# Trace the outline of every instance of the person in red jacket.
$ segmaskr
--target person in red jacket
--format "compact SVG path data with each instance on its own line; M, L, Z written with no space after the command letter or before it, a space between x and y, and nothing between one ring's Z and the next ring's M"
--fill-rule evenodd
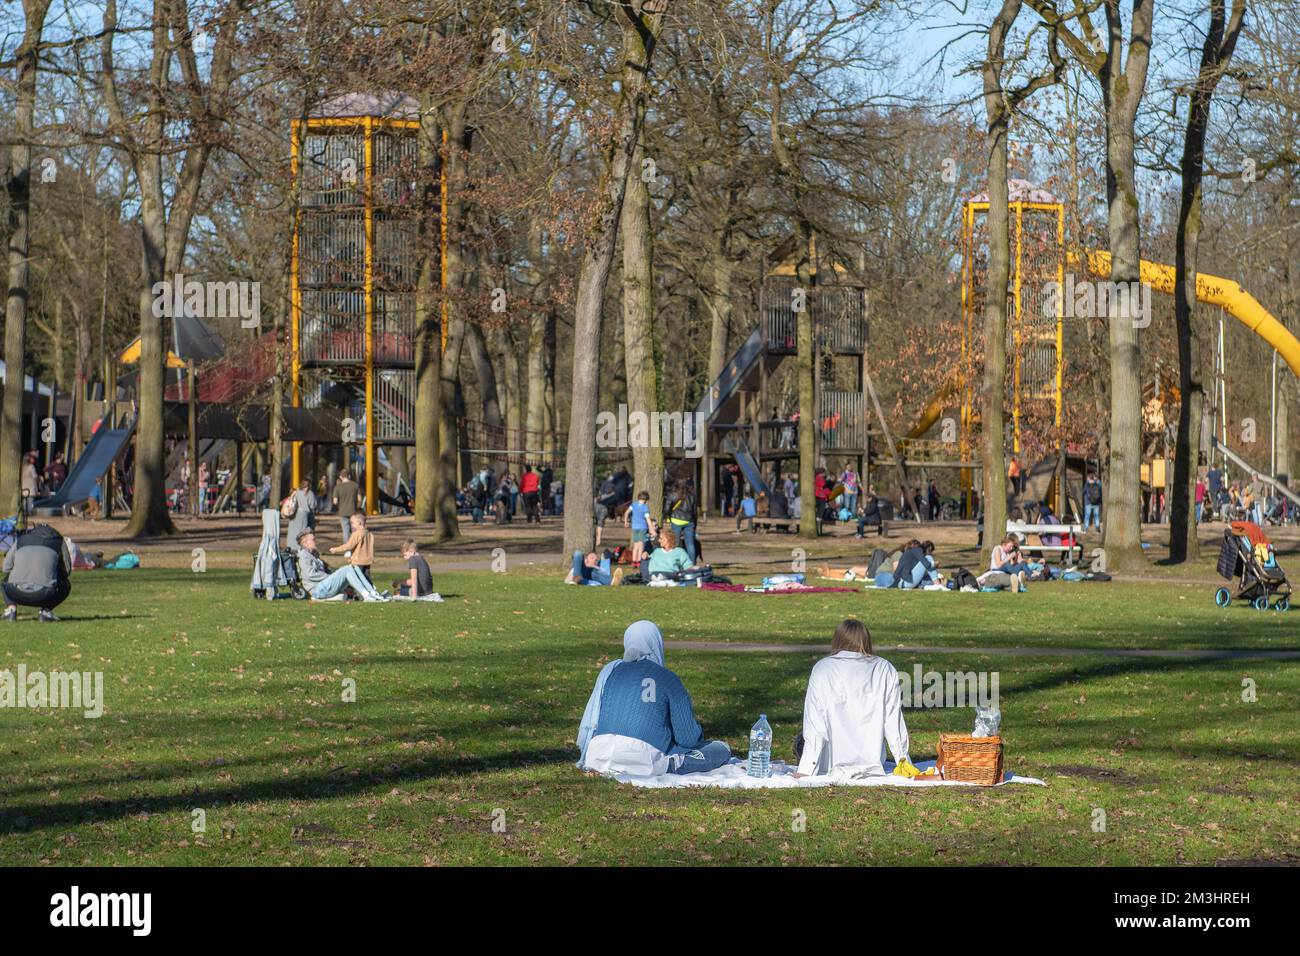
M525 464L523 473L520 479L519 488L525 502L526 523L535 521L540 524L541 517L540 508L540 482L539 477L530 464Z

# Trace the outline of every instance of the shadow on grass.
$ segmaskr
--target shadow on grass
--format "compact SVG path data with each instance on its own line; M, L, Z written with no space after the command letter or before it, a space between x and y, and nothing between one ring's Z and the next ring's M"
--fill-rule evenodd
M141 812L160 813L265 801L328 799L353 796L378 787L398 785L405 781L458 777L473 773L572 764L577 754L570 748L548 748L485 758L422 758L396 762L386 761L383 767L348 773L345 766L287 780L267 780L229 786L196 788L183 794L113 799L90 799L73 804L53 806L43 802L12 805L0 812L0 835L27 833L64 825L113 822Z

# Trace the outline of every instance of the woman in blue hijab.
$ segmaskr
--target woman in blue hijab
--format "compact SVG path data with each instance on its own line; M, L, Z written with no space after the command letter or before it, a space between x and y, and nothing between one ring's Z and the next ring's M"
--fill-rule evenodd
M585 709L577 740L581 754L577 767L608 774L623 773L642 776L707 772L724 765L732 755L726 742L704 739L703 730L695 719L691 699L680 679L664 666L663 637L655 624L643 620L630 625L625 632L623 659L612 661L601 670Z

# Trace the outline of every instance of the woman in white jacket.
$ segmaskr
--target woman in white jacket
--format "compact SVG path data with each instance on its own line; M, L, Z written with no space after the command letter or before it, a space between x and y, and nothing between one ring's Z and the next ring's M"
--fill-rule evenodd
M884 749L886 741L896 763L908 758L909 738L903 715L898 674L891 663L874 655L869 631L859 620L847 619L838 626L833 639L831 656L819 660L812 669L805 698L802 735L796 741L797 777L826 774L836 769L856 776L883 775Z

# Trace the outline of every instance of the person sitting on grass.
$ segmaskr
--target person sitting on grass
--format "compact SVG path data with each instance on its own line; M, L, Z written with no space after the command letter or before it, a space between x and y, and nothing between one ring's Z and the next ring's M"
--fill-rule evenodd
M366 518L363 513L357 512L350 516L351 536L342 544L329 549L329 554L347 554L351 565L357 567L367 580L371 580L370 569L373 563L374 548L373 535L366 527Z
M936 566L933 556L934 546L931 541L919 542L905 550L898 563L895 573L896 586L903 589L914 589L923 587L929 580Z
M71 563L66 539L49 525L38 524L17 535L14 545L5 555L3 569L6 579L3 585L5 604L3 621L17 621L17 605L39 608L38 620L43 623L58 621L52 610L69 597L71 589L70 575Z
M577 767L605 774L625 773L638 776L708 772L725 764L732 754L726 742L706 739L693 711L692 700L678 676L665 667L663 638L656 624L642 619L625 630L623 659L610 662L600 671L584 711L577 738L580 755Z
M611 570L609 559L594 552L584 553L579 549L573 552L571 569L565 580L566 584L597 586L616 586L621 585L623 577L622 567Z
M433 590L431 571L425 558L418 553L416 542L412 538L402 542L401 555L406 562L409 573L406 579L394 581L394 593L407 597L419 597L431 594Z
M858 776L882 776L886 742L897 764L909 763L909 737L902 709L898 672L889 661L874 655L870 633L864 624L855 619L846 619L836 628L829 656L817 662L811 671L805 696L802 731L795 741L795 755L798 765L795 777L823 775L837 769Z
M644 490L639 493L637 500L625 510L623 520L624 526L631 529L632 563L639 565L646 555L646 545L650 539L653 520L650 515L650 493Z
M671 528L664 528L659 534L658 547L649 555L647 572L652 576L656 574L672 575L693 567L692 560L684 548L678 546L677 536Z
M297 556L299 576L310 595L315 601L345 600L344 591L350 587L362 601L388 601L387 595L379 593L356 565L348 564L332 572L320 556L317 550L314 532L307 530L300 533L297 540L298 552Z
M1026 591L1026 579L1033 569L1024 560L1020 550L1020 542L1016 533L1012 532L1007 534L1001 543L992 549L989 570L1004 573L1010 577L1010 587L1012 591Z

